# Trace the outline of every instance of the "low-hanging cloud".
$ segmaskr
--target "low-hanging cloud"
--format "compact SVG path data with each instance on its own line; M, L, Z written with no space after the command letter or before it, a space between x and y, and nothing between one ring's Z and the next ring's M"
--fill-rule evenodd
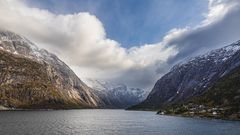
M86 12L73 14L58 15L42 9L28 7L24 1L14 0L0 0L0 28L7 29L13 31L25 36L34 42L40 47L55 53L69 65L80 77L85 77L107 79L118 82L125 83L131 86L136 87L148 88L153 86L154 82L162 75L168 71L171 66L179 61L193 56L209 49L213 49L230 43L240 39L240 32L238 29L240 26L240 0L209 0L209 12L205 14L205 19L199 25L194 27L176 28L169 31L160 43L152 44L148 44L137 47L133 47L129 49L124 48L116 41L107 38L104 26L98 18Z

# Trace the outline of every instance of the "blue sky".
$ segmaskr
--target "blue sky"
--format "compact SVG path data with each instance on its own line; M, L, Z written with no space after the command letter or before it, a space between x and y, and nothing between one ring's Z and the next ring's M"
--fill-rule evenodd
M26 0L30 6L39 8L46 9L57 14L69 14L81 12L88 12L96 16L103 24L107 34L108 38L115 40L120 43L123 47L128 48L145 44L149 44L159 42L161 41L163 37L170 29L175 28L180 28L188 26L193 26L201 22L204 18L203 14L207 12L208 4L208 0L184 0L184 2L179 0Z

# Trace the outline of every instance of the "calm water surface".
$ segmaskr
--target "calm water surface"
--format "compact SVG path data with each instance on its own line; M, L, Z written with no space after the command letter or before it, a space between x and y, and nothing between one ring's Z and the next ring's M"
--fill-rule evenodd
M207 120L187 118L155 115L155 112L132 111L116 110L63 110L59 111L16 111L0 112L0 134L4 135L66 135L70 134L75 135L240 135L240 122L227 121L217 120Z

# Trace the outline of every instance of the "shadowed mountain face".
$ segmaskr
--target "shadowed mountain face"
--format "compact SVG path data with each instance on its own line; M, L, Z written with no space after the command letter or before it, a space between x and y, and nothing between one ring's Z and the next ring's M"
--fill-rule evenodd
M14 33L6 31L0 31L0 105L9 108L9 107L18 108L39 108L37 109L53 108L57 109L64 108L95 108L101 106L102 104L101 100L93 93L91 88L90 88L79 79L69 67L56 56L42 49L39 49L32 43L25 38L18 35Z
M198 96L202 94L209 88L214 85L216 81L228 74L234 69L240 66L240 42L237 42L230 45L210 52L204 55L199 56L189 60L188 62L179 64L173 67L170 72L165 75L160 79L157 82L151 92L148 96L147 99L138 105L132 107L131 109L159 109L169 105L181 102L185 102L187 100L192 97Z

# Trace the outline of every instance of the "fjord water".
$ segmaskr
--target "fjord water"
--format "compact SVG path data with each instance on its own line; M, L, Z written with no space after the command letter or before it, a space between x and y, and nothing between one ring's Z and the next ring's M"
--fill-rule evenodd
M240 135L240 122L232 121L198 119L178 117L169 116L165 116L155 115L155 112L134 111L114 110L88 110L67 110L45 111L6 111L0 112L0 134L7 135L21 134L28 135L49 135L47 134L56 135L66 135L70 134L75 135L144 135Z

